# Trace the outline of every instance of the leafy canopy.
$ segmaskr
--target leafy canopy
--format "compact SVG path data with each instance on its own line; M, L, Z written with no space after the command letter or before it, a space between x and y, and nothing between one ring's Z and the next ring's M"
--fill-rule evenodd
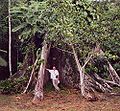
M80 41L81 37L85 37L89 34L86 33L89 33L90 24L92 24L94 19L95 19L95 10L88 1L84 0L79 0L76 2L71 1L73 0L46 0L41 2L39 1L31 1L28 3L20 3L13 7L12 10L13 15L14 19L17 23L17 27L16 27L12 30L15 32L19 30L22 32L20 36L20 39L28 39L28 38L33 36L36 32L41 32L39 33L46 31L47 33L47 37L45 38L46 40L55 41L60 40L59 36L64 37L64 41L68 42L73 42L75 43Z

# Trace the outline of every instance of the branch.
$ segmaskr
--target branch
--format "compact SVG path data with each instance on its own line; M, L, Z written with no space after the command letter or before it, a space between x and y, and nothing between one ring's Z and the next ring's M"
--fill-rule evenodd
M101 50L99 45L98 45L94 48L96 49L93 49L89 54L88 52L88 56L85 61L86 61L82 67L82 68L86 68L85 67L90 60L94 54L98 52L102 52L102 50ZM91 55L90 56L90 54L91 54Z
M89 56L91 57L87 57L86 61L82 67L84 70L85 67L92 57L92 55Z
M57 49L70 54L74 54L72 52L61 49L57 47L54 47Z
M114 85L118 87L120 87L120 85L112 81L105 80L105 82L107 82L109 84Z
M0 49L0 53L1 52L7 53L7 51Z

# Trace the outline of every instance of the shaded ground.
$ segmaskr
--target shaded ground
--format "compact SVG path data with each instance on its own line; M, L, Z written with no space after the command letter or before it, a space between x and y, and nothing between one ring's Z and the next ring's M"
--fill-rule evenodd
M30 95L22 95L12 96L0 95L0 111L120 111L120 96L118 96L102 97L105 99L102 99L96 102L89 102L84 99L81 97L80 96L78 91L74 90L63 90L59 92L60 93L54 91L48 92L45 93L45 97L43 101L41 101L39 105L32 105L31 101L33 97L33 96L29 94Z

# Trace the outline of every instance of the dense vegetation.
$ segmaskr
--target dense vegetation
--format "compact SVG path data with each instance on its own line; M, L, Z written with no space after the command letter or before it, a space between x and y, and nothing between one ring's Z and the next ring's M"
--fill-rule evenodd
M94 47L96 42L100 43L107 56L114 64L115 68L119 71L119 67L118 63L120 54L119 55L120 50L119 35L119 15L119 4L108 3L106 2L93 4L93 6L89 6L89 4L85 2L85 6L81 6L84 4L78 2L78 3L72 5L75 5L74 9L69 10L72 8L69 3L63 3L63 5L57 8L57 4L50 3L49 1L41 2L36 2L32 1L27 4L21 3L17 6L13 8L13 12L14 14L15 20L13 19L14 23L17 22L17 26L12 30L15 31L20 30L20 35L19 37L23 44L24 39L26 43L30 38L34 36L36 32L43 33L46 31L48 32L47 37L44 38L48 40L49 41L55 41L55 46L57 42L57 45L61 44L63 45L60 40L61 39L65 42L71 42L81 49L82 51L80 55L82 55L84 59L84 57L89 51L92 47ZM49 8L53 5L56 5L51 9ZM62 37L65 36L65 39ZM61 23L66 22L63 24ZM104 70L103 72L100 73L104 73ZM67 5L66 7L64 6Z
M107 61L111 61L110 62L120 77L120 30L120 3L118 2L112 3L114 2L92 2L85 0L28 0L23 0L21 1L11 1L12 5L11 7L12 29L12 48L14 52L12 50L12 68L14 74L16 75L5 81L1 81L0 85L3 93L10 90L17 93L21 91L21 84L26 86L31 71L34 71L36 78L39 68L40 64L44 63L44 60L40 59L40 55L38 52L42 50L42 47L44 43L55 48L58 48L69 53L73 53L77 55L79 60L78 67L80 62L80 68L85 63L90 55L94 56L93 57L88 64L85 64L85 72L89 74L97 74L101 77L105 79L109 79L107 67ZM6 52L8 52L8 9L8 2L1 2L0 7L1 8L0 13L0 25L1 23L0 30L0 69L7 67L8 56ZM102 48L102 55L97 51L93 54L94 50L98 44L100 47L100 51ZM20 84L20 86L17 86L17 91L15 90L17 83ZM22 79L23 76L28 79ZM15 78L21 77L21 80ZM37 62L35 65L35 61ZM32 84L35 85L35 83Z

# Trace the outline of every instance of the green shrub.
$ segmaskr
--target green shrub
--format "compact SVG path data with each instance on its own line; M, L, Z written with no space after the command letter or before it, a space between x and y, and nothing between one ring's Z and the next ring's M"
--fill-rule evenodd
M0 81L0 93L5 94L14 94L19 93L23 91L26 84L27 83L27 79L25 78L18 78L14 79L9 79Z

